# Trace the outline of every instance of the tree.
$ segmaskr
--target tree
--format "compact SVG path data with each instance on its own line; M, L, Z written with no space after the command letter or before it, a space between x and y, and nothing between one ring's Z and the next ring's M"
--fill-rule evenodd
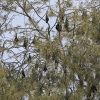
M100 1L94 0L89 2L81 3L79 7L75 8L71 0L57 0L56 7L51 5L49 0L39 0L35 1L21 0L11 0L5 1L3 0L1 5L2 11L1 17L0 28L1 44L0 49L1 55L0 76L0 99L7 100L22 100L26 98L33 100L53 100L51 99L58 100L80 100L84 99L89 100L96 99L94 98L100 99L99 93L100 91L99 87L100 73L100 26ZM17 18L17 22L15 23L14 22ZM52 20L55 23L51 23ZM17 25L15 24L20 21ZM8 35L9 38L5 37ZM23 25L21 25L23 21Z

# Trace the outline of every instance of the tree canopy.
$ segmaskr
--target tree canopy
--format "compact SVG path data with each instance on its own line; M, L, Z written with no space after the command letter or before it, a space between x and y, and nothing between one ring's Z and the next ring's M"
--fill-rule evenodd
M0 59L0 100L99 100L100 98L100 0L92 0L88 1L80 2L75 6L74 1L68 0L54 0L52 4L52 0L0 0Z

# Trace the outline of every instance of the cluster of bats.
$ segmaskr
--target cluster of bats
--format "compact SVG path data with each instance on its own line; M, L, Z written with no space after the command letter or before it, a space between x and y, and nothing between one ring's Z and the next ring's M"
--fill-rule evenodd
M58 32L61 32L62 30L62 26L59 21L56 25L56 27L55 27ZM67 17L64 24L65 29L68 31L69 31L69 27L68 29L69 23ZM45 22L48 23L49 19L48 15L46 14L45 18Z
M61 32L62 30L62 26L59 21L58 23L57 21L56 27L55 27L58 32ZM28 43L27 39L24 39L23 46L26 50L27 49ZM66 17L64 28L65 26L65 28L68 32L68 28L69 22L68 24L68 19ZM16 43L18 43L19 40L16 33L14 41ZM49 19L48 15L46 14L45 18L45 22L48 23Z
M59 22L55 25L57 26L55 27L58 32L61 32L62 30L62 26ZM91 92L92 93L98 92L97 91L97 89L95 85L92 85L90 90ZM65 24L66 25L64 25L66 29L67 31L68 29L68 24L69 26L68 21L68 19L66 17ZM27 47L27 41L28 40L24 39L23 46L26 50ZM46 13L45 22L48 23L49 19L48 15ZM25 78L25 74L24 70L21 71L22 75L22 78ZM16 42L18 42L19 41L17 37L17 33L14 40ZM47 69L46 65L44 68L44 71L48 70ZM31 56L29 54L29 60L31 60Z

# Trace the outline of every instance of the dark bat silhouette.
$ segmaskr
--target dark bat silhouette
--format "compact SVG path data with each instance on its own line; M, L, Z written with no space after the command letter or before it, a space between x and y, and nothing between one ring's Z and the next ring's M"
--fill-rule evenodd
M16 42L18 42L18 38L16 33L14 40Z
M27 42L25 38L24 40L23 46L26 50L27 48Z
M93 92L93 93L97 91L97 89L95 85L93 83L91 87L91 92Z
M46 17L45 20L47 24L49 20L49 19L46 13Z
M23 69L22 72L22 78L25 78L25 73Z
M62 29L62 26L58 23L57 22L56 29L59 33Z

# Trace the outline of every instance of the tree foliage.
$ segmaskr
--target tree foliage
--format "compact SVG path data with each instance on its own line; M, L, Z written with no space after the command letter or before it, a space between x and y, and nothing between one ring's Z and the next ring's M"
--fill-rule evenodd
M76 8L71 0L58 0L53 4L50 2L53 0L32 0L34 1L26 0L1 0L0 7L0 49L1 62L0 69L0 100L25 100L26 97L29 100L86 100L91 100L100 99L100 40L100 4L99 0L92 0L89 2L81 2Z

